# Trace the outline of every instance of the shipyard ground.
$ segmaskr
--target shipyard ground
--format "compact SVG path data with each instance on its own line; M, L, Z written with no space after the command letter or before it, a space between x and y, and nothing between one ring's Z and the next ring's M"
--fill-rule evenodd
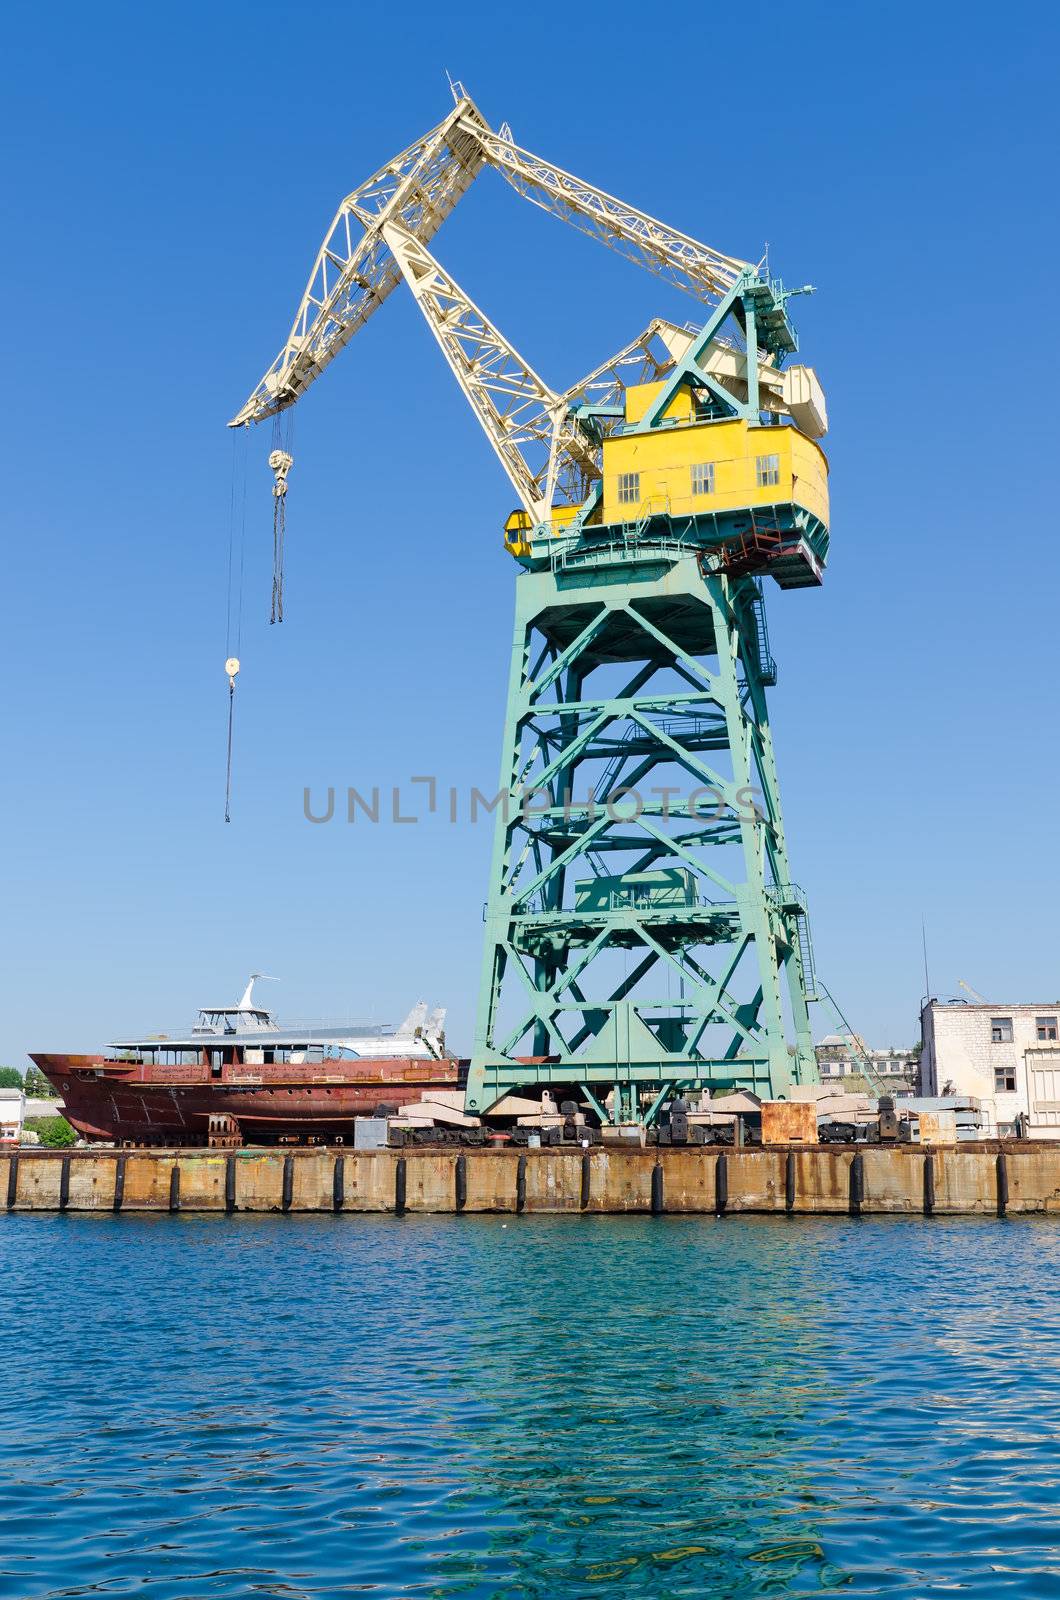
M798 1146L724 1150L693 1148L501 1151L436 1149L357 1151L344 1149L211 1151L23 1150L0 1155L0 1208L17 1211L121 1212L580 1213L726 1214L730 1213L959 1215L1060 1214L1060 1143L968 1143L946 1148Z

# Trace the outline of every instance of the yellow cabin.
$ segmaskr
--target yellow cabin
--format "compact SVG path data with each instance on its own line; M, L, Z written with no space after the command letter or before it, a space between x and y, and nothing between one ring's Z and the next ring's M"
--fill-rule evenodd
M692 386L682 384L651 431L614 433L602 444L603 498L588 517L586 526L638 523L651 516L687 517L732 514L749 509L779 506L800 508L827 530L829 517L828 462L820 446L790 422L758 424L741 419L712 419L698 415ZM625 422L628 427L640 422L663 386L661 382L628 386L625 395ZM524 510L515 510L504 525L508 551L520 559L530 555L531 518ZM553 536L561 536L577 513L577 506L553 506L550 524Z
M684 385L675 395L659 424L649 432L611 435L603 444L603 523L635 522L652 515L688 516L778 504L795 504L828 525L828 465L821 447L789 424L757 425L735 419L695 421L693 391ZM635 424L643 417L662 383L631 386L626 392L626 422Z

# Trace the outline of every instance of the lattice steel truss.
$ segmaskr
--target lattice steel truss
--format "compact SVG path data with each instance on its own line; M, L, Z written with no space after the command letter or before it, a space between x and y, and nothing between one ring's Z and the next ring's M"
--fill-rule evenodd
M535 524L548 518L559 487L567 504L585 499L590 483L599 478L598 450L571 417L565 398L552 391L418 240L394 223L383 228L384 236L451 369L518 492L521 503Z
M610 1113L617 1120L652 1113L641 1092L657 1102L678 1089L742 1086L764 1095L780 1095L816 1074L806 1007L812 972L804 897L791 883L765 694L772 673L758 583L704 573L697 556L656 546L519 577L516 622L476 1043L467 1094L468 1109L482 1110L529 1081L600 1097L613 1088Z
M494 167L521 195L707 303L729 290L748 264L721 254L530 153L490 129L473 101L463 95L447 118L388 163L343 200L321 246L285 345L230 425L259 421L294 402L401 281L401 272L385 234L386 224L395 224L420 245L429 242L484 166Z

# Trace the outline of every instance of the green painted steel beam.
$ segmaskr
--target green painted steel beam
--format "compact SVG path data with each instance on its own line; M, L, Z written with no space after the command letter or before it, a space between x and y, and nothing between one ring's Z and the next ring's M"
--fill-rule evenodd
M487 910L483 984L466 1101L469 1110L483 1111L506 1093L539 1084L592 1093L601 1104L616 1082L637 1086L634 1100L644 1114L667 1083L714 1089L741 1087L774 1097L815 1076L797 923L805 908L791 887L763 685L759 589L755 581L706 573L694 554L657 551L659 573L631 579L626 564L595 563L585 584L569 571L528 570L519 577L501 780L507 804L498 808ZM614 859L610 884L634 883L631 863L649 861L653 872L684 874L694 887L694 904L596 905L583 886L602 882L592 859ZM611 788L662 773L686 792L646 796L629 811L589 799L590 780L603 774ZM724 816L705 822L689 794L709 787L724 801ZM754 794L756 803L740 809L741 792ZM621 669L613 697L603 686ZM710 706L709 738L700 720Z

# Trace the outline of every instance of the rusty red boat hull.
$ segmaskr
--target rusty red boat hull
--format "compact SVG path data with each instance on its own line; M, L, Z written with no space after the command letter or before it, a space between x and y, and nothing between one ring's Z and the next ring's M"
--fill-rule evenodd
M303 1064L228 1065L215 1077L208 1066L148 1064L89 1055L33 1054L31 1058L63 1099L65 1117L87 1140L151 1144L206 1144L212 1119L230 1118L246 1143L267 1143L295 1140L328 1142L352 1140L355 1118L372 1114L379 1105L400 1106L419 1101L427 1089L457 1089L465 1083L467 1064L456 1059L378 1058Z

